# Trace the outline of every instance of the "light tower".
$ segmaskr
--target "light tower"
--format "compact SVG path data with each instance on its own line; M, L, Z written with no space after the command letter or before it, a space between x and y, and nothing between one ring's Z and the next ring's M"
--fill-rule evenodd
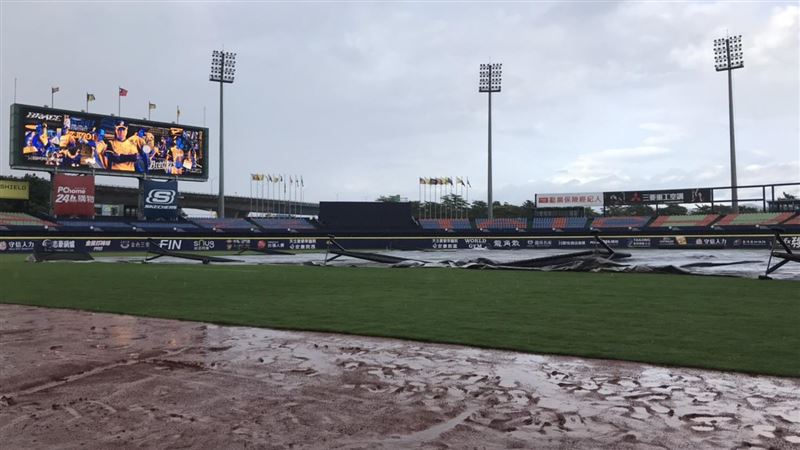
M501 92L501 86L502 64L496 63L480 64L479 77L479 93L488 93L488 194L487 203L488 219L493 219L492 179L492 107L491 98L492 92Z
M741 35L714 40L715 66L716 71L727 71L728 75L729 124L730 144L730 161L731 173L732 205L733 213L739 213L735 150L734 123L732 93L732 71L744 67L741 39Z
M219 168L218 209L218 217L225 218L224 185L224 163L223 104L223 87L224 83L233 83L235 71L235 63L236 53L214 50L212 54L210 81L215 82L219 82L220 92L220 111L219 115L220 119L219 136Z

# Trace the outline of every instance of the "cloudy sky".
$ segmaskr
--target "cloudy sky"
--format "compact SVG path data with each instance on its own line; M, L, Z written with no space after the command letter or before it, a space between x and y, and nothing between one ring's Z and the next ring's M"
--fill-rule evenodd
M182 191L217 192L219 86L208 81L211 50L224 48L238 53L236 81L225 89L226 193L249 194L250 172L303 175L306 200L370 200L391 193L417 200L419 176L467 176L471 182L470 200L486 198L487 97L477 92L479 63L503 62L502 93L493 96L494 200L518 204L540 193L723 186L730 184L726 75L713 68L713 38L742 33L746 67L733 73L739 185L800 181L800 9L797 2L710 3L522 2L327 3L205 2L156 3L0 2L0 97L0 174L12 173L8 166L8 108L16 96L18 103L41 105L50 103L50 86L59 86L55 107L82 110L87 91L96 95L91 112L111 113L117 111L117 86L130 90L122 105L122 116L145 117L148 101L157 104L152 120L173 121L179 104L183 123L210 127L211 181L204 183L181 182ZM130 180L101 177L99 183L132 185Z

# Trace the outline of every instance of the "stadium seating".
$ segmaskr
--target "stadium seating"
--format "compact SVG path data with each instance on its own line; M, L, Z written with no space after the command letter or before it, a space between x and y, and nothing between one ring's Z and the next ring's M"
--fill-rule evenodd
M798 215L782 223L781 225L798 226L800 226L800 214L798 214Z
M527 218L496 218L491 220L487 219L476 219L476 225L478 229L483 230L523 230L527 228Z
M159 222L151 221L153 222L137 221L130 224L139 229L148 232L152 231L157 232L167 232L176 231L180 232L189 231L194 231L199 229L198 226L191 223L183 222Z
M215 218L213 219L193 219L192 221L201 228L212 230L227 230L248 231L257 229L257 227L245 219L239 218Z
M252 218L251 221L261 227L267 230L280 230L284 231L289 229L298 230L312 230L316 229L314 225L310 223L307 219L299 218Z
M718 214L710 214L708 215L680 215L658 216L655 219L648 227L651 228L660 228L677 227L681 228L692 227L707 227L720 217Z
M751 213L729 214L725 216L714 225L717 226L724 227L729 226L744 226L767 225L777 225L791 218L795 214L791 212L785 212L781 213Z
M585 217L533 217L532 229L547 229L545 230L557 229L561 230L568 229L581 229L585 228L587 220Z
M42 229L46 228L57 227L55 223L37 218L28 214L13 212L0 212L0 226L10 230L13 229Z
M418 220L423 229L436 230L471 230L472 226L469 219L440 219L432 218L430 219L420 219Z
M591 224L591 228L602 229L625 228L642 228L650 221L651 217L649 216L623 216L621 217L598 217L593 220Z
M132 225L128 223L120 221L92 220L59 220L57 225L60 230L71 231L129 231L132 229Z

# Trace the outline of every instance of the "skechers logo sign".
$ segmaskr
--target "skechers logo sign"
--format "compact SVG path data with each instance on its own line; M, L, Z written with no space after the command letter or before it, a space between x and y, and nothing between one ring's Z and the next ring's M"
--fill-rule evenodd
M35 119L47 121L61 121L61 115L55 114L47 114L35 112L28 112L27 119Z
M178 207L174 204L176 193L176 191L172 190L158 189L154 189L149 192L145 201L145 207L155 209L175 209Z

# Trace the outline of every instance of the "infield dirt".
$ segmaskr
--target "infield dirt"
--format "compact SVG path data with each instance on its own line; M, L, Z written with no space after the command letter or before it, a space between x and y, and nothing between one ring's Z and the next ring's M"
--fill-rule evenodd
M546 356L345 335L268 330L0 304L0 440L4 448L95 448L122 447L191 448L754 448L800 448L800 380L645 365L635 363Z

